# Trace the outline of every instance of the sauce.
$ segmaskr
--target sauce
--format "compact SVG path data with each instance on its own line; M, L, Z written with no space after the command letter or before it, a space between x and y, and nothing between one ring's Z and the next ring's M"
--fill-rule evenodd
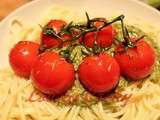
M131 96L131 95L124 94L120 93L125 90L126 87L133 84L137 84L137 88L141 88L141 86L145 80L149 80L155 83L160 84L160 79L159 81L160 75L160 48L156 43L151 36L146 35L143 31L138 28L131 26L127 25L129 32L131 35L136 37L141 35L145 35L146 38L150 44L152 44L155 49L157 57L156 64L153 72L151 75L137 83L133 82L131 82L125 78L123 77L121 77L118 85L114 93L112 93L104 97L98 97L94 96L85 90L81 84L79 82L77 75L76 76L76 81L73 87L63 96L59 98L54 100L55 103L60 106L69 105L75 105L83 107L88 107L92 105L97 104L101 100L104 106L104 107L108 108L114 111L116 111L116 108L117 110L119 106L116 105L117 102L122 102L125 104L127 101ZM76 71L78 67L82 60L85 56L86 55L82 54L82 48L85 52L85 48L83 46L79 45L80 46L75 47L73 51L70 56L73 61L73 62L75 69ZM116 40L122 40L121 28L119 24L115 24L114 26L117 31ZM111 49L108 51L112 56L113 54L113 49Z

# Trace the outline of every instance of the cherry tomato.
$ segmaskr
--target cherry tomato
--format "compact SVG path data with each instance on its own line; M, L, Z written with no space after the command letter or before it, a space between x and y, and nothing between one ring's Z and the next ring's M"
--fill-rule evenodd
M59 39L52 36L47 35L42 32L41 38L42 40L42 44L46 46L48 48L49 48L60 45L62 42L63 41ZM53 28L53 29L56 33L57 34L60 32L62 27L67 25L67 23L65 21L61 20L52 20L46 25L49 27ZM62 40L63 39L67 39L68 40L72 38L71 35L67 34L65 34L61 35ZM69 44L67 44L62 45L65 46Z
M141 40L135 43L136 48L130 48L126 49L125 50L124 45L120 44L117 48L115 54L115 58L119 64L120 66L122 76L123 75L128 78L132 80L137 80L142 79L146 77L151 74L152 71L155 63L155 53L153 48L143 39L141 39Z
M78 71L79 79L80 81L84 86L87 89L91 92L97 94L103 94L111 92L116 86L118 83L120 75L120 69L118 64L114 58L113 58L109 55L105 53L100 53L102 54L86 57L80 65Z
M84 37L84 44L88 47L93 48L94 46L95 40L95 38L98 46L98 47L107 48L105 47L110 47L112 45L115 34L115 32L112 26L113 25L111 25L104 27L104 28L97 32L93 32L87 33ZM97 22L96 21L95 26L99 27L99 26L103 25L102 22ZM94 37L97 36L96 38Z
M11 50L9 56L9 61L12 68L17 75L24 77L29 77L30 75L31 68L34 60L38 54L39 46L39 44L33 42L27 41L21 41L17 43Z
M37 57L37 58L33 65L32 71L31 73L31 77L36 88L42 92L46 94L51 95L54 97L60 96L62 94L68 90L72 85L74 81L74 69L73 65L69 63L59 56L57 53L53 52L45 52L41 54Z

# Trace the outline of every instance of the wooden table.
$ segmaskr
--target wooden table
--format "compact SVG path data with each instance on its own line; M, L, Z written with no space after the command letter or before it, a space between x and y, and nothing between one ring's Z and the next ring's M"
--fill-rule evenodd
M32 0L0 0L0 20L1 20L11 12L22 5Z

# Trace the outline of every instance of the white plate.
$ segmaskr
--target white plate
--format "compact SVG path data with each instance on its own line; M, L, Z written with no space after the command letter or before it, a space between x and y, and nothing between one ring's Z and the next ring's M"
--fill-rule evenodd
M136 0L36 0L34 1L29 3L18 9L11 14L3 20L0 24L0 32L1 36L0 41L0 69L8 66L8 53L6 52L6 48L9 41L8 38L9 33L8 32L10 20L16 16L20 16L23 19L28 22L33 22L37 20L43 11L44 11L49 7L56 4L72 8L72 10L78 10L82 12L86 11L89 13L99 16L103 16L115 14L121 14L121 13L127 16L128 17L134 18L135 17L142 18L147 22L151 22L155 24L159 23L160 25L160 12L159 12L153 8L140 2Z

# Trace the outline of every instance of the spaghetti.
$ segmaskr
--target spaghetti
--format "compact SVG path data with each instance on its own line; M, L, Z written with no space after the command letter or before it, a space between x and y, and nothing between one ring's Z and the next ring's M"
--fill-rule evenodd
M137 82L126 86L122 92L122 98L117 95L119 100L113 105L104 105L103 101L99 101L94 104L90 106L85 107L77 105L59 105L52 100L48 99L42 94L33 87L31 80L27 80L23 78L17 76L9 69L5 70L1 70L0 73L1 78L0 79L0 120L145 120L160 120L160 89L159 80L160 78L156 77L156 83L154 80L148 79L140 83ZM23 39L39 41L40 37L41 30L39 26L30 26L26 25L22 22L16 19L12 21L10 33L11 33L12 39L14 39L13 44L18 41ZM63 13L68 14L73 17L69 11L57 9L58 13L54 14L50 11L45 19L40 24L45 26L46 21L54 17L62 18L61 14ZM154 34L146 28L146 32L154 37L156 40L159 33L154 31ZM113 107L119 107L115 111L108 108ZM154 72L152 76L155 77L158 73ZM156 71L160 69L157 67ZM14 32L16 28L17 32ZM66 19L71 19L70 17Z

